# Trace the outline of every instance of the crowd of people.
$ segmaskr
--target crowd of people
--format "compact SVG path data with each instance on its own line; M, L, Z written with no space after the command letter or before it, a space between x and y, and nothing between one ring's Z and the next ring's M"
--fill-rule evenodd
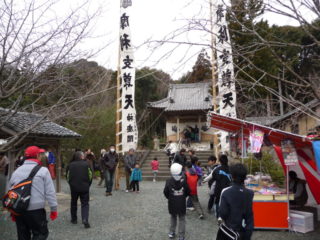
M57 199L53 180L56 178L55 168L56 160L54 153L49 149L47 151L36 146L31 146L25 149L23 156L19 156L15 164L15 169L10 179L9 186L9 190L5 196L6 206L11 215L12 221L16 223L18 240L37 239L47 239L49 234L45 206L47 201L50 207L50 218L53 222L58 216L57 207ZM100 172L100 178L99 187L105 182L104 186L106 190L105 195L111 197L114 184L115 173L119 162L119 156L115 149L115 145L111 145L108 151L102 148L99 160L89 148L83 151L76 149L69 163L66 168L66 179L70 187L71 201L70 206L71 224L78 224L77 209L79 197L81 204L81 221L85 228L90 228L89 217L89 210L90 188L95 177L95 172ZM124 169L126 177L126 192L134 192L139 193L140 189L139 182L142 181L142 174L137 156L134 149L130 149L128 153L124 158ZM0 165L2 171L8 174L8 169L9 161L5 154L1 154ZM22 202L22 197L16 198L19 194L28 196L26 200L27 204ZM18 203L17 206L24 205L25 209L17 211L16 207L12 203ZM30 188L28 193L21 185L30 183ZM153 166L155 177L159 165L153 162Z
M208 213L214 212L219 224L219 230L217 234L217 240L233 239L250 240L253 229L253 217L252 204L254 195L252 191L245 188L244 183L247 173L245 166L241 164L236 164L229 167L228 162L228 157L224 155L219 156L219 165L215 156L208 157L207 173L205 178L198 158L192 150L188 150L188 159L185 149L181 149L178 153L175 153L173 158L170 154L170 170L172 177L166 181L165 187L163 191L164 195L168 200L168 208L170 216L169 238L175 238L177 225L178 225L178 234L179 240L185 240L186 224L186 210L195 210L201 220L205 218L204 212L199 200L198 191L198 186L208 181L209 192L210 194L207 207Z
M163 192L168 201L168 207L170 218L169 238L175 238L177 225L179 240L185 240L186 224L186 212L195 210L201 220L205 219L205 214L199 200L198 187L207 182L210 195L207 207L208 214L214 213L220 226L216 239L230 239L224 234L229 230L237 234L235 239L250 240L253 228L253 215L252 208L253 192L243 187L247 172L245 167L239 164L228 166L228 157L224 155L219 156L219 162L215 156L210 156L207 163L206 173L194 151L182 149L171 157L170 170L172 177L167 180ZM53 181L54 177L50 172L48 166L54 163L49 161L45 150L32 145L26 149L24 154L23 163L14 171L10 180L10 187L13 188L29 177L37 166L41 166L33 176L29 205L25 212L19 215L12 214L12 220L16 222L18 235L18 239L40 239L46 239L49 233L47 225L45 206L47 200L50 207L50 219L55 220L58 216L56 195ZM101 186L104 182L106 196L112 196L115 174L120 159L114 145L111 145L108 150L101 149L99 160L89 148L84 151L76 149L66 169L66 179L69 184L71 196L70 219L72 224L78 224L77 209L79 197L81 204L81 221L85 228L90 228L89 217L89 210L90 188L96 171L100 173L101 181L97 184ZM140 189L139 183L143 180L138 158L133 148L123 158L126 181L126 192L134 192L139 193ZM153 173L153 181L156 181L159 165L158 158L154 158L150 165Z

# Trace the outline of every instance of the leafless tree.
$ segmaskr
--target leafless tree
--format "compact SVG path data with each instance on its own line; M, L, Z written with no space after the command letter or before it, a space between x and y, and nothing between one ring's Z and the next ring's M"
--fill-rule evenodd
M298 108L315 119L320 120L320 116L305 104L314 99L320 99L319 77L320 42L319 25L320 4L318 0L267 0L263 1L263 15L253 17L250 6L242 12L237 12L237 5L254 4L256 1L246 0L233 0L224 2L228 7L228 20L238 27L229 25L230 34L232 37L237 34L251 39L241 46L236 42L232 42L233 55L236 72L236 82L238 91L246 104L238 109L241 117L265 114L270 111L274 115L279 115L278 105L280 99L288 105L288 110ZM176 69L180 69L186 64L204 48L209 52L216 51L215 46L211 44L210 36L215 34L212 30L212 23L208 9L211 0L205 0L201 3L197 2L200 7L193 17L186 19L180 19L181 26L160 40L151 39L145 43L152 49L151 54L160 49L163 53L159 61L166 59L173 55L181 57L180 64ZM305 42L298 42L288 38L283 38L274 32L264 33L263 24L268 24L261 20L265 14L272 14L285 18L290 21L294 21L304 36ZM271 57L277 69L267 69L260 66L253 58L258 51L269 53L268 62ZM293 50L296 54L290 58L282 54L285 49ZM268 96L262 95L260 89L264 89ZM278 88L279 83L284 88L281 93ZM183 54L177 54L178 49L182 49ZM164 45L169 50L165 51Z
M96 82L79 82L79 72L84 75L85 63L79 59L87 59L97 53L100 49L82 51L81 43L91 36L92 28L99 13L99 9L92 11L90 7L89 0L77 1L78 6L73 6L68 10L64 1L54 0L28 0L24 1L4 0L0 4L0 97L1 107L5 107L7 111L2 111L0 118L0 129L15 114L19 111L25 111L42 114L42 118L28 129L10 138L6 144L0 145L0 150L8 149L26 136L31 129L44 121L48 119L56 121L67 116L79 114L83 109L85 103L92 95L102 94L110 88L111 72L101 70L96 73ZM88 72L85 77L89 80L92 73Z

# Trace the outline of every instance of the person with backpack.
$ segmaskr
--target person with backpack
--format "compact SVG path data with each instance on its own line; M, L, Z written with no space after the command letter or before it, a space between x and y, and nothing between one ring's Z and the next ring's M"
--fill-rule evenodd
M227 155L222 154L219 158L220 166L216 167L212 174L212 181L215 182L214 194L215 198L214 202L215 204L215 210L216 216L218 219L219 215L219 205L221 193L223 189L230 186L231 182L231 176L229 172L228 159Z
M45 167L41 167L41 162L38 158L41 149L36 146L31 146L25 149L25 160L22 166L21 166L14 171L10 180L10 188L14 190L16 186L28 182L24 181L29 177L29 180L32 181L30 196L30 200L26 210L20 213L20 215L16 216L12 214L12 220L16 222L18 236L18 240L32 239L43 239L47 239L49 234L45 209L46 201L49 204L51 213L49 214L52 221L56 219L58 215L57 210L57 202L55 189L49 170ZM32 172L34 176L30 176ZM24 189L28 189L26 186Z
M248 189L244 186L244 182L247 174L247 170L243 164L238 163L230 167L230 173L231 173L233 182L231 186L222 190L221 197L219 205L219 213L220 217L218 221L220 225L217 235L217 240L227 240L231 239L240 240L250 240L254 227L254 221L252 205L253 203L254 192Z
M176 230L178 219L179 221L179 225L178 230L179 240L185 240L186 224L185 218L186 214L186 197L190 194L190 190L187 183L185 178L183 176L182 165L177 163L173 163L170 168L170 170L172 177L166 181L165 187L163 191L164 195L168 201L168 208L171 219L170 229L168 235L170 239L175 238L176 234Z
M85 156L83 152L77 151L74 155L70 163L67 168L67 180L70 186L71 194L71 224L77 224L77 203L79 196L81 203L81 212L82 222L85 228L91 228L88 220L89 216L89 190L92 182L93 174L92 170L87 161L85 161Z
M118 154L117 154L115 149L115 145L111 145L108 152L103 156L102 162L104 166L104 170L106 186L106 196L110 196L112 195L112 191L114 180L115 171L119 160Z

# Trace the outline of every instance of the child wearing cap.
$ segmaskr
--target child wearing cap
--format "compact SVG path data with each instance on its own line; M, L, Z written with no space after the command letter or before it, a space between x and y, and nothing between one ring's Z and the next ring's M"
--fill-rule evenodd
M179 225L178 230L179 236L179 240L185 240L185 228L186 222L185 224L186 206L186 197L189 195L190 191L185 178L182 177L183 173L182 169L182 165L177 163L172 164L170 169L172 177L166 181L166 184L163 192L165 196L168 200L168 207L169 213L171 217L171 222L168 236L173 239L176 235L177 222L179 219Z

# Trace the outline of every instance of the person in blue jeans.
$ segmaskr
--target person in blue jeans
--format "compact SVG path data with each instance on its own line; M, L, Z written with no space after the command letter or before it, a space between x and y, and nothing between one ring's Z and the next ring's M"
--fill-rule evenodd
M106 196L110 196L112 195L112 191L114 180L114 176L115 172L118 162L119 157L115 150L115 145L111 145L108 153L104 154L102 161L103 165L104 163L105 172L106 190Z
M131 185L131 187L134 193L136 190L138 194L139 192L139 182L142 181L142 174L139 164L135 164L135 166L133 170L132 171L130 179Z

